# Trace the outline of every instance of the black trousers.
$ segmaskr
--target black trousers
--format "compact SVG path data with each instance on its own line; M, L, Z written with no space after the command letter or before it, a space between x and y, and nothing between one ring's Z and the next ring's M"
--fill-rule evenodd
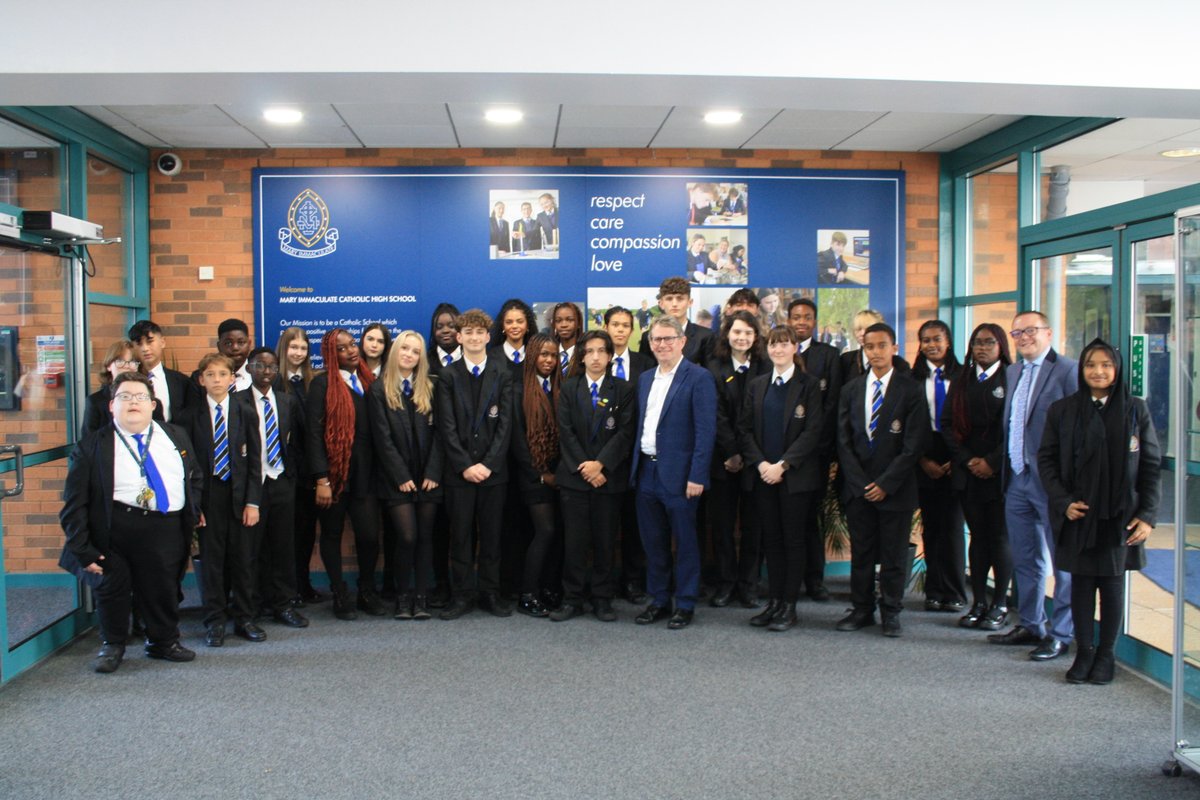
M756 514L751 492L741 489L741 474L731 474L722 480L713 479L709 493L709 519L717 565L720 588L736 588L753 593L757 588L761 548L761 526ZM740 537L738 529L740 516Z
M224 624L231 615L237 623L247 622L255 616L254 595L255 587L253 565L254 550L253 543L254 537L241 523L240 514L235 518L232 502L232 489L229 481L219 481L214 478L210 486L204 513L206 526L200 530L199 539L202 577L203 621L205 625ZM231 596L232 600L231 608L226 609Z
M565 602L579 604L586 598L590 583L590 596L595 599L613 599L616 588L613 561L614 545L620 510L621 495L563 488L560 493L564 527L565 558L563 580ZM588 568L589 556L591 561L590 573Z
M851 600L856 611L870 613L875 610L875 565L879 563L879 606L884 617L895 617L902 609L902 600L907 576L903 573L906 565L912 516L911 511L881 510L876 504L857 496L845 505L851 539Z
M278 479L267 478L263 484L259 524L250 532L254 539L254 564L259 592L259 607L269 606L273 612L281 612L289 608L291 598L296 594L294 541L295 519L295 508L292 501L295 496L295 480L282 474Z
M819 523L820 510L828 489L830 462L822 462L820 487L816 490L809 504L804 532L805 550L804 582L807 590L811 593L824 584L826 561L826 540Z
M1012 556L1006 528L1004 501L1002 497L989 501L970 501L965 494L959 494L960 504L970 532L970 541L968 552L971 585L974 603L988 605L987 578L990 569L994 577L992 603L999 606L1006 606L1013 572Z
M923 536L926 568L925 593L927 598L940 601L966 603L965 542L962 511L956 494L952 488L950 476L939 479L933 486L919 488L918 494L923 526Z
M95 593L101 636L104 642L123 645L127 642L132 595L136 593L149 644L167 645L179 639L179 581L188 551L188 533L181 530L182 518L178 513L168 516L114 503L109 548L102 563L103 577Z
M784 484L769 485L759 480L754 485L753 499L757 506L767 567L770 599L792 603L798 599L802 580L805 575L807 550L806 545L806 530L808 522L808 510L815 500L815 492L789 493Z
M451 587L455 598L469 598L477 587L478 592L492 594L499 592L500 541L507 484L488 485L446 486L446 503L450 518L450 542L449 547ZM473 580L474 572L476 544L478 548L477 581Z
M631 490L622 493L619 497L620 515L620 549L621 579L626 583L640 589L645 587L646 558L639 531L636 507L636 492Z
M295 530L294 547L295 569L295 584L298 590L311 588L310 566L316 541L317 519L317 509L315 503L315 495L312 478L304 478L296 482L294 493L294 522Z
M351 497L344 492L340 499L327 509L319 510L318 517L320 524L320 553L332 588L343 586L342 556L341 552L343 528L348 511L353 529L358 568L358 591L375 591L374 575L380 552L379 527L381 518L379 502L373 497Z

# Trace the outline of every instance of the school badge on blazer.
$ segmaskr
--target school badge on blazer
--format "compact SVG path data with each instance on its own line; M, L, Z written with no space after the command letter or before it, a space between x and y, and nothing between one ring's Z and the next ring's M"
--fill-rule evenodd
M1132 452L1140 452L1140 442L1138 436L1134 435L1130 438L1129 451Z
M1005 395L1004 388L1005 387L999 386L992 391L993 396L998 399L1003 399Z
M822 377L819 381L819 388L821 392L825 392L827 388L828 384L826 378Z
M498 405L491 405L488 410L488 418L494 419L498 417L499 412Z
M335 252L339 236L338 228L330 227L330 213L328 207L321 197L312 189L306 188L294 198L288 209L287 227L277 229L281 252L290 256L305 259L318 258Z
M611 416L608 416L605 422L605 426L606 430L610 431L615 430L616 424L615 417Z
M801 420L805 419L806 415L806 410L804 404L800 404L795 407L794 413L794 418Z
M902 430L902 422L898 419L894 419L891 423L890 428L890 432L894 434L899 434Z

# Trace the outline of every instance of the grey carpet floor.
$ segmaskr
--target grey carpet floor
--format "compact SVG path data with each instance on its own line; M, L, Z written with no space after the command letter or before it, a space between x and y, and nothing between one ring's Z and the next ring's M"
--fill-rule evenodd
M1160 775L1171 741L1169 694L1125 671L1108 687L1066 685L1063 675L1070 662L1031 663L1024 647L1001 648L955 626L956 616L925 613L910 599L902 640L885 640L875 628L853 634L832 630L846 604L844 579L831 581L836 600L828 605L802 604L803 627L778 635L750 628L746 610L701 608L690 630L634 626L635 608L618 603L619 622L605 625L588 616L560 624L520 617L497 619L476 612L457 622L335 621L326 605L308 609L314 625L301 631L268 624L269 641L255 645L233 637L222 650L201 647L199 621L193 612L185 618L185 642L199 652L195 663L178 665L148 660L135 650L114 676L95 675L87 669L97 638L89 635L0 690L0 797L359 798L1071 798L1197 797L1200 779Z

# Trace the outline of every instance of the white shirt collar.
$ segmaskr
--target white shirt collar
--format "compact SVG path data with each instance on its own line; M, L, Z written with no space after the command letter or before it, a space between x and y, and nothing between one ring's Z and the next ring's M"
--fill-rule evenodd
M777 378L782 378L785 384L791 380L795 370L795 364L789 366L786 371L782 373L778 372L778 368L773 369L771 383L774 384Z
M520 353L522 361L525 359L525 347L523 346L519 348L513 348L506 339L502 344L503 349L506 356L509 361L513 361L513 355L516 351Z

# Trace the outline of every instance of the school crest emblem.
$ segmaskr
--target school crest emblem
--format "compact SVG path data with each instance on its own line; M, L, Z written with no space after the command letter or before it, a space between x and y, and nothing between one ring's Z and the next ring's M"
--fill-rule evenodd
M336 249L339 233L337 228L330 227L330 211L324 200L312 189L306 188L294 198L288 209L287 226L278 230L281 252L297 258L309 259L321 257L333 253Z
M825 392L827 388L827 379L823 377L819 381L819 387L820 391Z
M992 394L995 398L999 399L1003 399L1005 395L1004 387L998 386L993 390Z
M610 431L615 430L616 424L615 419L612 415L606 418L605 425L606 430Z
M1129 452L1140 452L1140 442L1138 436L1134 435L1130 438Z
M498 405L491 405L488 410L488 417L494 419L498 417L499 412Z
M899 419L895 419L891 422L890 429L891 433L895 434L899 434L902 430L902 424Z
M801 420L805 419L806 415L806 410L804 404L800 404L795 407L794 413L794 417Z

